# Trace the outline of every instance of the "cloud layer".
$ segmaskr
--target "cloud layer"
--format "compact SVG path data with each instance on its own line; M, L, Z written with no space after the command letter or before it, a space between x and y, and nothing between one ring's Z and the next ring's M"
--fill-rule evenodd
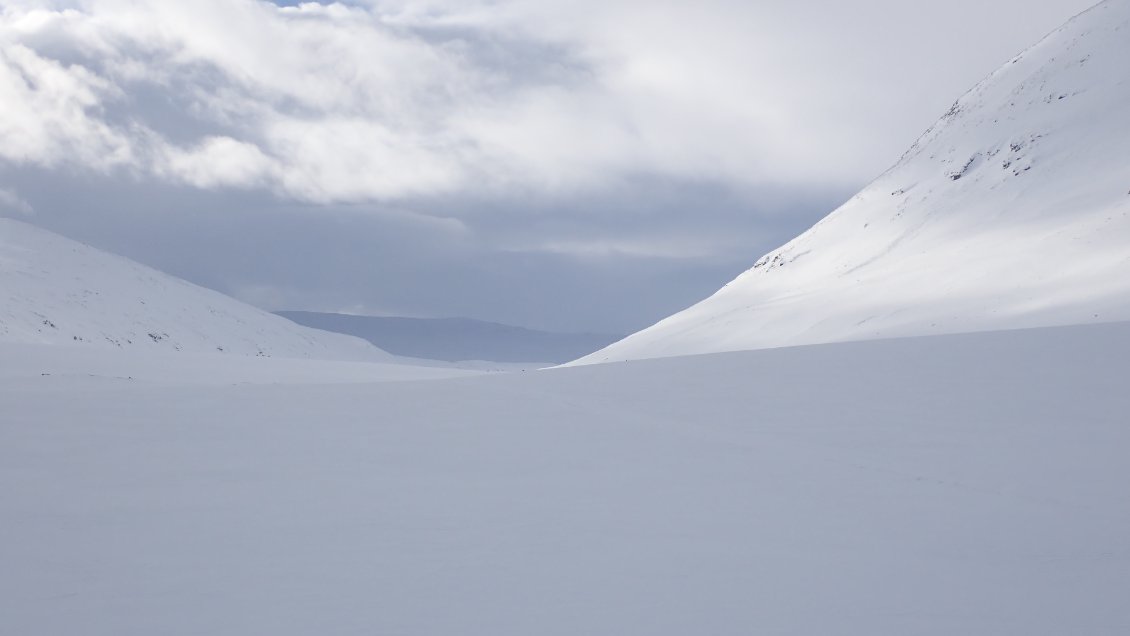
M638 173L690 180L716 180L744 188L766 183L851 183L869 176L928 120L905 126L896 115L897 134L876 141L874 133L891 114L881 103L927 81L908 68L900 79L862 74L839 78L829 70L852 63L862 68L893 51L860 41L837 22L845 10L829 4L818 11L777 0L756 3L710 0L702 2L418 0L281 7L259 0L88 0L79 2L7 1L0 16L0 99L7 109L0 123L0 156L9 161L103 172L123 171L203 188L264 188L289 198L315 202L385 200L452 192L563 191L598 189ZM866 0L847 10L857 20L898 21L892 3ZM915 7L919 19L949 14L970 0ZM906 45L912 31L889 36L889 46ZM789 47L786 39L803 32L809 46ZM966 55L956 46L945 53L959 63ZM935 71L930 83L949 81Z

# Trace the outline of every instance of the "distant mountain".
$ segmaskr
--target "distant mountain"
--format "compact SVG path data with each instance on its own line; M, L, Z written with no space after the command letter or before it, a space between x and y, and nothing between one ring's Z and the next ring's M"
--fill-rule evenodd
M18 221L0 218L0 342L37 343L134 349L203 352L299 358L371 360L392 358L365 341L303 327L215 292L162 273L142 265Z
M410 357L448 361L480 360L498 362L533 362L560 363L591 353L621 338L614 335L563 333L548 332L465 318L430 319L397 317L380 317L297 311L280 311L278 315L306 326L360 337L392 354Z
M806 233L758 260L754 267L704 301L579 362L586 363L875 338L1130 320L1130 0L1109 0L1078 16L991 75L961 98L889 171Z

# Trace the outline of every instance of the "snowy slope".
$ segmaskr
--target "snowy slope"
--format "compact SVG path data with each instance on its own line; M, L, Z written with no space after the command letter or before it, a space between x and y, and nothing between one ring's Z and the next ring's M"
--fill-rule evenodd
M1130 324L1112 324L849 343L665 359L463 379L357 385L217 386L152 384L118 378L30 373L0 383L0 635L159 635L658 636L915 635L1110 636L1130 634L1130 430L1125 421L1130 408Z
M1130 0L1109 0L1077 17L987 78L962 98L885 174L810 230L767 256L709 299L580 361L594 362L884 337L1082 323L1130 318Z
M171 351L220 352L247 355L339 359L382 359L390 356L362 340L306 328L223 295L10 218L0 220L0 342L68 344Z

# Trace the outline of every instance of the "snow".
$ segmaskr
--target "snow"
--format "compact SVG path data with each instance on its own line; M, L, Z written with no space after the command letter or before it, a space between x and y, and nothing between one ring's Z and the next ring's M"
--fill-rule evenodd
M0 342L82 345L99 348L132 349L327 359L391 360L391 356L360 339L309 329L220 294L16 220L0 218Z
M268 357L142 349L62 346L46 344L0 343L0 382L10 387L36 385L44 378L67 379L85 379L112 384L137 384L183 386L202 385L343 383L357 383L461 377L500 370L486 365L442 365L429 361L390 357L379 362Z
M1130 55L1130 0L1109 0L1082 14L1000 69L968 93L886 173L806 233L760 259L753 267L707 300L580 361L586 363L875 338L1130 320L1130 87L1125 71Z
M1125 158L1130 155L1130 88L1121 72L1130 54L1130 1L1117 0L1083 15L976 87L891 170L844 207L706 301L585 361L656 358L546 370L493 373L397 359L354 339L309 330L217 294L13 220L0 223L0 634L168 635L564 635L1011 634L1027 636L1130 634L1130 425L1130 321L1130 227Z
M39 375L43 356L5 355L0 382L0 634L340 634L572 635L577 634L1024 634L1123 634L1130 631L1129 427L1130 323L818 345L464 378L359 383L311 375L282 384L211 384L160 369L169 358L223 365L233 356L149 358L144 351L97 351L135 358L131 368L86 366L87 373Z

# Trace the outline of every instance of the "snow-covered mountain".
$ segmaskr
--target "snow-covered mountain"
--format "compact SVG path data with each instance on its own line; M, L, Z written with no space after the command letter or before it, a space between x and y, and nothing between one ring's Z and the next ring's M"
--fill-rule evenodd
M220 294L19 221L0 218L0 342L70 344L173 351L218 352L248 355L308 358L373 360L390 356L360 339L303 327Z
M1075 18L991 75L964 96L885 174L804 234L758 260L753 267L710 298L577 362L584 363L886 337L1072 324L1130 319L1130 0L1108 0Z

